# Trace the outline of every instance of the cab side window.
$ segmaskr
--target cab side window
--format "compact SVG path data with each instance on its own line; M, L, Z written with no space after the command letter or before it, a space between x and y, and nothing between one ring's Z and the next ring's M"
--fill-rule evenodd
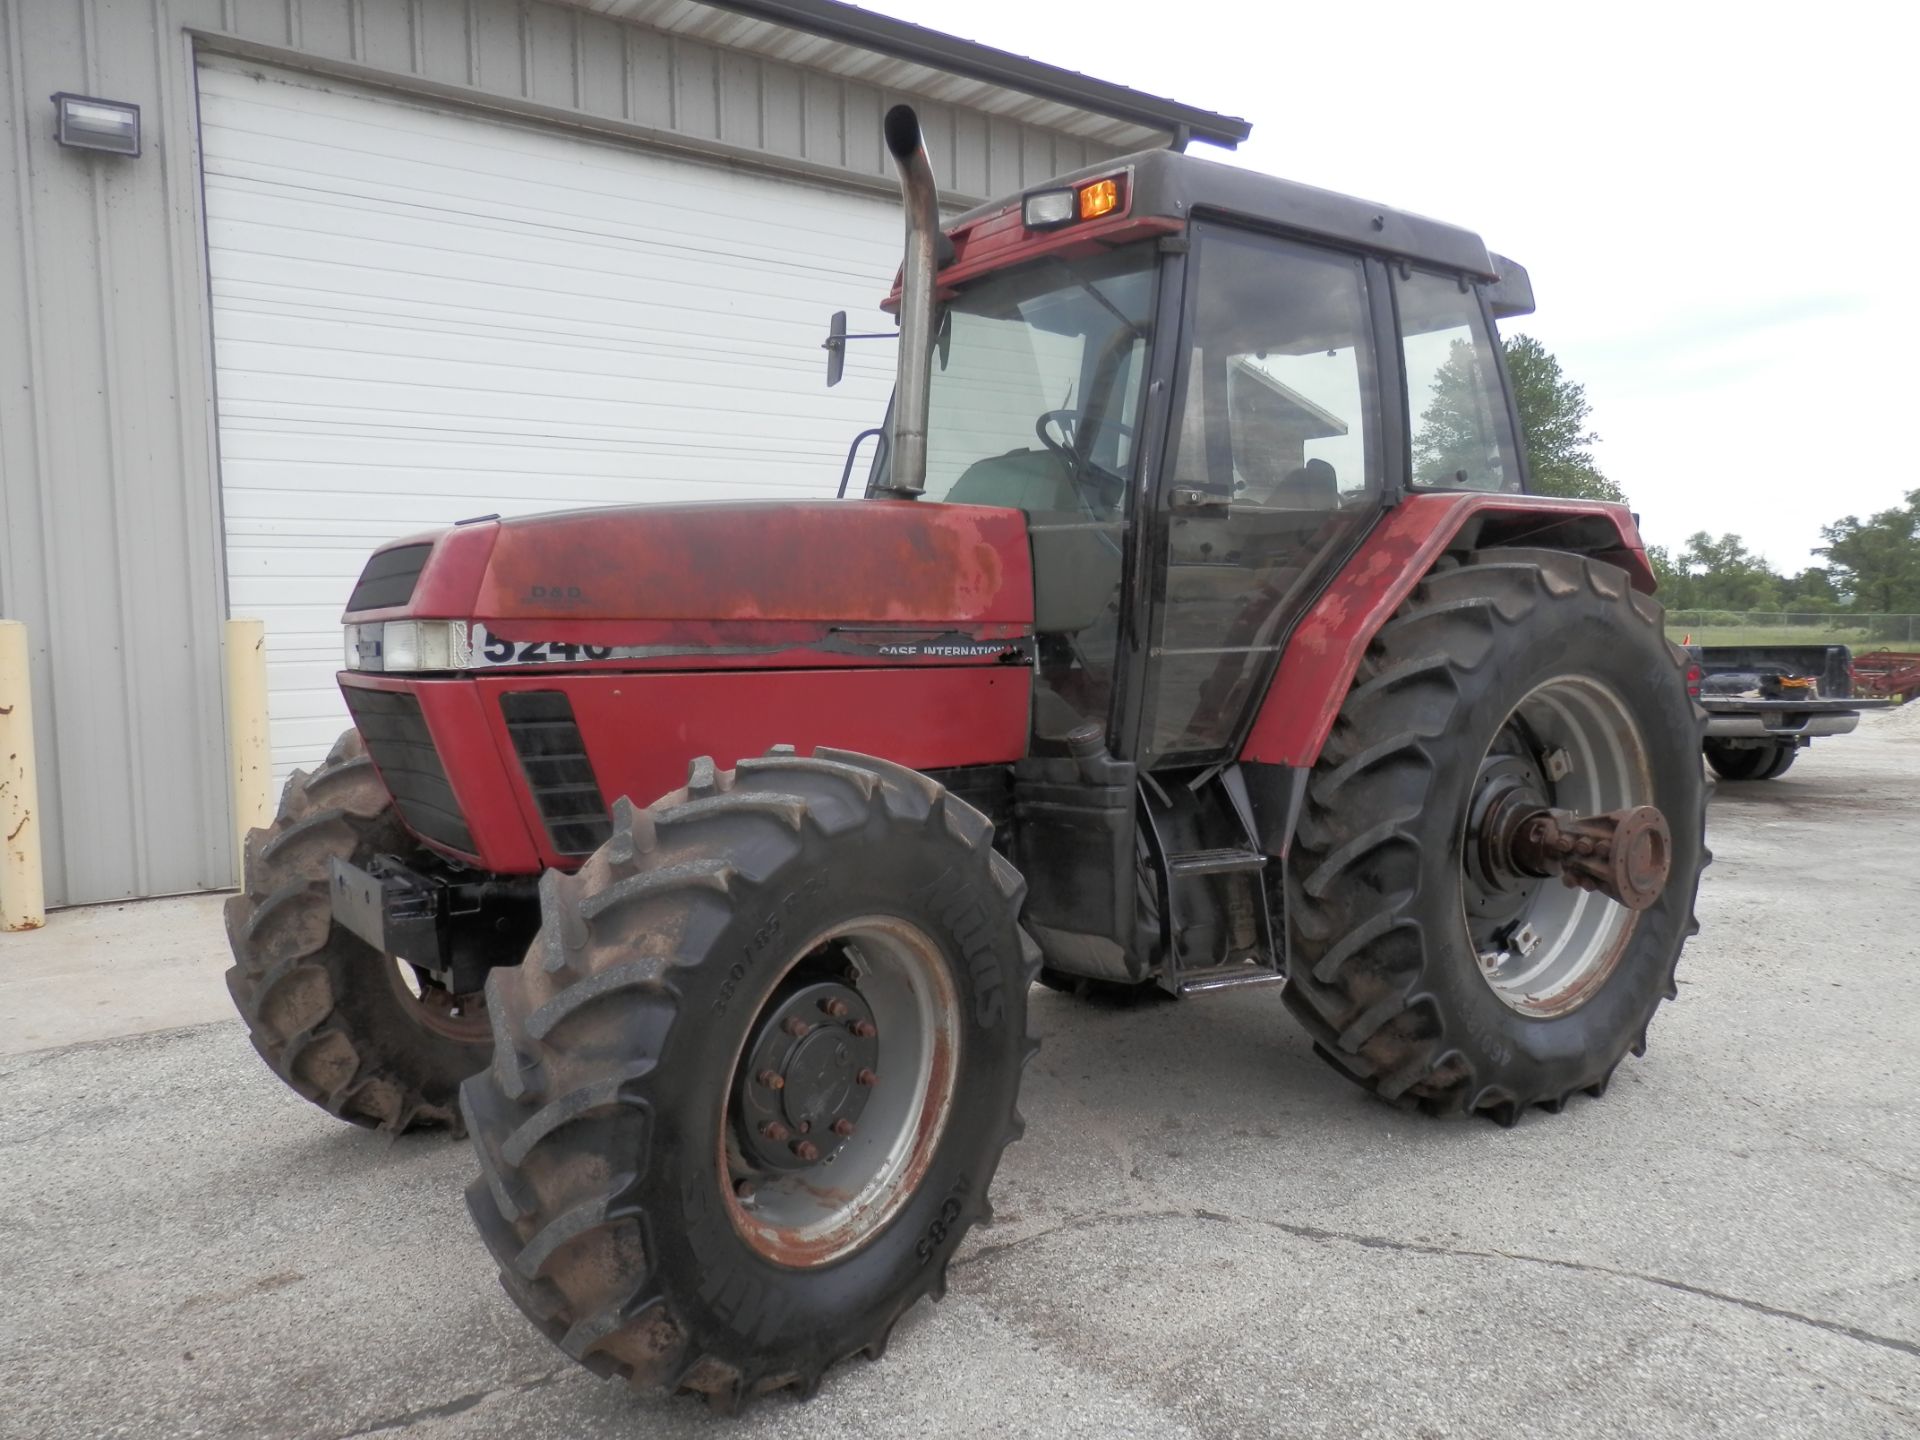
M1417 271L1401 272L1395 284L1405 370L1412 446L1412 483L1419 488L1520 491L1520 471L1490 333L1476 292L1455 277Z

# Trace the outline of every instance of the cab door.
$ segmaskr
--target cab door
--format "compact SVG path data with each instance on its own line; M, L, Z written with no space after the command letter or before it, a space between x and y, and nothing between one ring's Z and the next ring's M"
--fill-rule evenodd
M1328 571L1380 512L1383 487L1382 401L1377 351L1387 296L1375 293L1382 268L1356 256L1216 224L1195 225L1167 456L1159 487L1148 661L1138 755L1143 768L1201 764L1227 756L1272 674L1288 634Z

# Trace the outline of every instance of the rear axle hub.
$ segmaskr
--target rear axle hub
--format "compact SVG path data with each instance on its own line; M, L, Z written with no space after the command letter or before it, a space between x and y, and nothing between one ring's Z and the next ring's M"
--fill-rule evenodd
M1520 814L1507 811L1501 837L1514 867L1525 874L1544 877L1557 874L1569 886L1601 893L1636 912L1654 905L1665 887L1671 864L1671 837L1666 821L1658 807L1643 805L1589 816L1548 808Z

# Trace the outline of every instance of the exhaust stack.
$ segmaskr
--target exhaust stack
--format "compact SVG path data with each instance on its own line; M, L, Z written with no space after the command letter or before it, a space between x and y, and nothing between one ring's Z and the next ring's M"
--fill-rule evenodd
M898 169L905 212L906 240L899 310L899 334L888 491L905 498L915 498L924 492L926 476L930 375L935 309L935 283L940 235L937 188L915 110L905 104L893 106L884 117L883 132Z

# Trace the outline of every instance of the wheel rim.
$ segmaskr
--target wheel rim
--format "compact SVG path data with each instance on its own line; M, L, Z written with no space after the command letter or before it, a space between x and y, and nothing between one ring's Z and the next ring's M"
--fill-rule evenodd
M868 916L835 927L805 945L774 984L735 1058L720 1127L719 1161L723 1197L737 1231L764 1258L795 1269L824 1265L849 1254L884 1229L918 1189L949 1118L959 1055L958 1000L941 948L922 929L896 917Z
M387 956L387 967L397 994L410 1018L432 1032L463 1044L473 1044L489 1039L491 1034L490 1022L486 1012L484 991L457 994L434 982L430 976L398 957Z
M1536 686L1514 707L1489 746L1476 778L1461 847L1463 919L1484 982L1508 1008L1532 1018L1551 1018L1579 1008L1597 992L1615 968L1638 921L1638 913L1598 892L1571 887L1557 878L1523 875L1503 865L1479 843L1483 828L1501 808L1534 801L1587 815L1652 804L1653 788L1647 745L1630 709L1613 689L1589 677L1563 676Z

